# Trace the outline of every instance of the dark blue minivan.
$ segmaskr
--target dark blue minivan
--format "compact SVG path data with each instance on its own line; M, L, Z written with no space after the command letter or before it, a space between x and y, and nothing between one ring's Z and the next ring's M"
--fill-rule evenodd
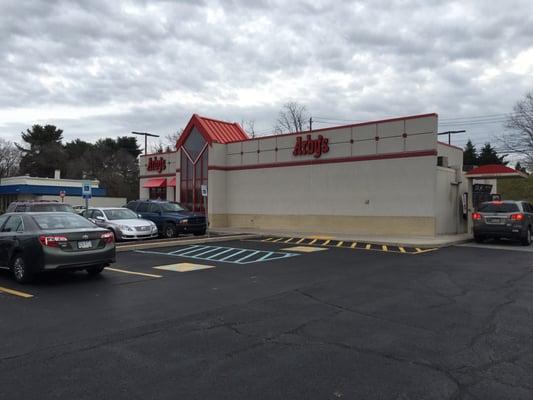
M156 224L161 235L167 238L172 238L182 234L191 233L198 236L206 234L206 219L204 214L189 211L176 202L153 200L135 200L128 203L126 207L140 215L144 219L152 221Z

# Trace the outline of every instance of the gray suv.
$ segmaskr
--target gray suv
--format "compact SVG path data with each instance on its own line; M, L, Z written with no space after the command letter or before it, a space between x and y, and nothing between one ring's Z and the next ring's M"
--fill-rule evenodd
M474 238L477 242L482 242L488 238L505 238L518 240L524 245L530 245L532 241L533 221L533 206L527 202L523 201L491 201L482 203L478 208L477 212L472 213Z
M82 213L82 215L98 226L109 229L114 233L115 241L147 239L158 237L158 230L156 225L152 222L148 220L140 218L138 214L126 208L116 207L102 207L98 208L90 208Z

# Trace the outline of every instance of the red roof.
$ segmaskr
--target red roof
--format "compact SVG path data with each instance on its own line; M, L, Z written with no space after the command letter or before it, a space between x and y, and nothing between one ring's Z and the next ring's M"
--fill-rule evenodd
M478 177L489 176L512 176L510 175L519 176L527 176L521 172L507 166L499 164L488 164L490 165L485 165L477 167L473 169L466 173L466 176L474 176Z
M249 139L247 135L238 123L222 121L210 118L202 117L194 113L176 144L176 149L179 149L192 131L195 126L209 144L214 142L224 144L229 142L245 140Z

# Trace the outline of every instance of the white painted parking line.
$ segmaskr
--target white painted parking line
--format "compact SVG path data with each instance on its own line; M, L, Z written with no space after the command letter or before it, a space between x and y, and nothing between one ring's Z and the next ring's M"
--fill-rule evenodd
M208 253L221 249L223 248L219 247L212 247L214 248L209 248L205 251L199 252L201 253L195 253L194 256L197 257L201 256Z
M188 247L184 249L176 250L167 253L158 251L144 250L136 250L135 252L143 254L153 254L161 256L181 257L202 260L206 260L224 262L238 264L247 264L297 256L297 253L279 252L251 249L214 246L194 246L194 248Z
M216 254L205 258L207 260L209 260L217 257L221 255L229 252L235 250L232 248L227 248L227 249Z
M231 254L230 255L220 259L217 260L219 261L224 261L237 255L247 251L247 249L241 249L235 253Z
M237 262L241 262L261 252L259 251L252 251L252 252L245 256L235 261Z

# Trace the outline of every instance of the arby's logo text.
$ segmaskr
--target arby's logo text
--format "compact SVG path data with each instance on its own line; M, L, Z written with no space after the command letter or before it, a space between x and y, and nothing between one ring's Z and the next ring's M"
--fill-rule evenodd
M147 171L156 171L160 173L164 170L166 169L166 160L162 157L159 158L155 157L150 157L148 161Z
M294 147L293 154L295 156L308 155L312 155L316 158L318 158L324 153L329 152L328 138L324 138L322 135L318 135L318 139L312 139L312 135L308 134L305 140L300 136L296 138L296 142Z

